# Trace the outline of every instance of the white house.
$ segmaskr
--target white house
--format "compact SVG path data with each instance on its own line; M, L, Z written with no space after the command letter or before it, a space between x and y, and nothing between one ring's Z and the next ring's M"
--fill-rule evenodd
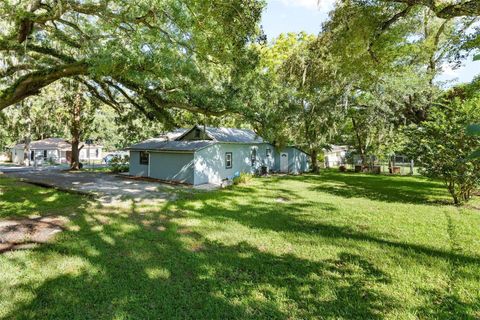
M25 144L26 143L17 144L11 148L12 158L12 162L18 164L33 164L35 160L39 163L47 162L56 163L69 163L71 159L71 145L69 141L61 138L49 138L44 140L32 141L29 145L27 150ZM80 151L79 158L80 156L80 161L94 161L102 159L102 151L103 147L98 145L85 145L84 143L80 143L80 147L84 147Z
M348 151L348 146L340 145L333 145L329 150L325 149L324 150L325 167L327 168L340 166L340 165L345 163L345 158Z

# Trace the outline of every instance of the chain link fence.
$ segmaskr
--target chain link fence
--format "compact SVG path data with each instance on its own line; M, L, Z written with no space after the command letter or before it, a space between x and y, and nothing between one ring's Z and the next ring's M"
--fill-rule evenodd
M340 170L369 173L384 174L413 175L419 175L419 168L415 166L414 161L405 156L399 155L389 157L389 160L381 160L374 156L369 157L368 165L362 165L362 160L357 156L344 158L339 161L325 163L325 168L337 168Z

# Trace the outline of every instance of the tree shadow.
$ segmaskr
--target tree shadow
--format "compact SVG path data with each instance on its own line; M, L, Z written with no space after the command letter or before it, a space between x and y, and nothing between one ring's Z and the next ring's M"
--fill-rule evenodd
M416 204L450 204L451 200L444 186L439 182L432 181L425 178L404 176L391 176L368 174L338 173L330 171L324 171L318 175L304 175L297 177L286 177L286 179L293 179L304 182L311 183L310 190L327 193L344 198L365 198L378 201L387 202L394 202Z
M16 285L15 292L33 291L33 299L24 303L17 303L5 318L75 319L98 318L142 318L223 319L265 318L278 319L326 317L324 318L379 319L399 302L375 290L372 284L390 282L389 276L360 256L345 252L330 260L312 261L300 258L292 254L276 255L261 250L245 242L229 245L208 239L172 221L179 217L164 211L156 213L141 211L133 205L131 210L114 216L93 214L85 212L74 220L74 226L62 236L61 240L32 250L38 260L47 259L54 253L67 257L80 257L88 267L76 273L63 272L36 285L28 282Z
M35 266L49 261L62 269L63 259L72 258L79 259L84 266L73 271L63 270L38 282L25 278L3 289L9 292L8 297L30 293L33 298L16 303L4 318L75 319L131 318L136 319L176 318L187 319L262 319L319 318L350 319L380 319L402 308L403 302L378 288L392 283L391 275L360 253L352 253L350 249L360 252L364 243L374 244L397 255L410 257L420 263L429 257L445 260L457 260L464 265L480 265L480 258L409 243L397 242L385 234L363 233L350 226L338 226L319 221L312 221L305 211L320 210L333 215L338 213L337 206L328 203L305 201L300 191L271 186L270 190L259 190L248 186L219 192L190 195L185 199L168 203L160 210L142 205L133 201L130 208L114 210L98 204L95 208L80 200L70 227L57 241L31 250L29 262L13 255L4 258L14 262L18 268L35 272ZM235 222L252 229L299 234L301 239L319 237L334 243L343 240L342 249L335 257L318 261L299 257L294 254L273 254L244 241L232 244L212 240L188 227L179 223L177 219L193 217L224 222ZM243 203L238 195L248 197L259 193L263 196ZM433 298L446 296L441 292L424 292ZM230 210L218 204L223 202L232 202ZM297 176L314 184L318 179ZM191 199L201 202L202 206L196 206ZM427 315L432 314L430 309L421 312ZM467 307L459 301L457 308ZM458 315L467 314L464 308Z
M36 187L13 179L2 177L0 181L0 219L5 218L19 218L37 215L52 215L54 214L65 215L66 212L71 213L75 212L77 208L81 208L85 206L86 202L86 198L80 196L58 191L59 190Z
M207 217L214 221L233 221L253 229L259 229L284 233L299 234L303 236L314 236L325 239L330 239L333 244L339 240L347 240L353 243L363 242L372 243L380 246L398 250L405 254L413 254L419 256L425 255L446 260L454 259L463 264L480 264L480 256L468 256L458 252L449 251L413 243L398 241L393 234L377 232L370 230L363 232L358 230L355 225L341 226L314 221L303 210L319 213L323 211L332 216L340 212L337 207L329 203L315 202L303 200L299 203L295 203L272 206L271 202L258 200L254 203L244 204L236 203L234 210L218 205L227 200L220 196L213 198L205 197L201 207L195 209L196 213L203 217ZM180 204L176 204L180 209L190 210L189 206ZM288 193L290 197L294 198L293 193ZM269 197L275 199L275 194ZM268 200L268 196L263 197Z

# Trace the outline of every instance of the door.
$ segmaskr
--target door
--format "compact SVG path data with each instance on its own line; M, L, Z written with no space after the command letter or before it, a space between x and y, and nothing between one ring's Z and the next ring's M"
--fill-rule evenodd
M280 156L280 171L283 173L288 173L288 153L281 153Z

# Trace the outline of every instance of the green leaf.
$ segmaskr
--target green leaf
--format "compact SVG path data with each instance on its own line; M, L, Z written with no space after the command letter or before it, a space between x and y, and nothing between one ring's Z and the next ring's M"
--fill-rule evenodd
M480 124L474 124L467 126L466 133L471 136L480 135Z
M470 154L468 158L471 159L475 159L480 158L480 149L479 149L475 151L471 154Z
M478 54L473 57L473 61L480 61L480 54Z

